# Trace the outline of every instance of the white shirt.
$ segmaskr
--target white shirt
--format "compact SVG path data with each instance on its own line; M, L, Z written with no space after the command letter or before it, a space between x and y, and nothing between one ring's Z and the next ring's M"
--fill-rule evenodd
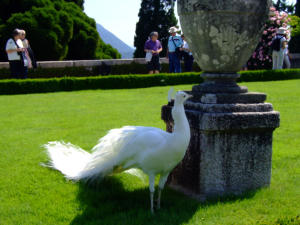
M28 61L26 55L27 54L23 54L24 66L27 67L28 65ZM20 48L24 48L23 41L20 39L19 39L16 41L18 45Z
M183 41L183 48L185 49L189 49L189 47L188 43L184 40ZM192 52L185 50L185 52L189 53L189 55L192 55Z
M7 53L8 56L8 60L11 61L16 60L20 60L21 58L21 56L19 55L17 51L13 51L15 52ZM16 50L17 48L17 46L12 38L8 40L6 44L6 50Z

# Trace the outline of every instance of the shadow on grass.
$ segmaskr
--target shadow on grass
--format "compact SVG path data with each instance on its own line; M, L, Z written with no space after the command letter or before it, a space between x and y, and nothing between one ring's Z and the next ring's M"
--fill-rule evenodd
M126 225L144 225L148 224L177 225L187 223L194 215L197 211L222 202L225 204L229 202L239 201L246 198L252 198L255 192L249 192L242 196L229 196L222 198L215 199L202 203L187 197L182 194L167 188L162 192L161 210L156 210L154 216L150 212L149 188L144 188L132 190L125 190L119 179L115 177L107 177L99 184L91 186L84 184L80 184L78 199L80 204L81 214L74 218L71 225L94 225L98 224L109 225L115 225L119 224Z

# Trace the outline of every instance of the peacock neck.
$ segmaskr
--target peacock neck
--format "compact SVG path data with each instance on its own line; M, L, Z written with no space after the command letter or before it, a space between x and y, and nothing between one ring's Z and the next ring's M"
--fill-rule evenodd
M174 106L172 110L172 114L174 121L174 129L173 131L174 135L179 135L183 137L190 138L190 129L188 121L186 117L185 111L184 108L183 103L177 103L175 100Z

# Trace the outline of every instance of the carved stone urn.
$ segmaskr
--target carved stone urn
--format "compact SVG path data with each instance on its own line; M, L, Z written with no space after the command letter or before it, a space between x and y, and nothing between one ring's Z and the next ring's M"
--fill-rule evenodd
M183 31L189 44L193 50L193 54L197 62L202 69L207 72L234 72L239 71L254 51L262 34L265 22L268 17L272 0L178 0L178 12Z
M241 87L235 81L241 76L237 73L247 61L259 42L265 22L268 17L271 0L177 0L181 26L187 41L197 62L203 71L201 76L205 79L202 84L194 86L191 92L194 97L185 103L185 109L191 128L191 139L189 147L183 161L173 170L168 179L168 183L171 187L202 200L212 197L217 197L229 194L241 194L249 190L253 190L270 185L271 177L272 147L272 137L274 129L279 127L279 113L274 111L271 104L265 103L266 95L262 93L248 92L247 87ZM173 130L173 120L171 115L172 103L162 107L162 118L166 123L169 133Z

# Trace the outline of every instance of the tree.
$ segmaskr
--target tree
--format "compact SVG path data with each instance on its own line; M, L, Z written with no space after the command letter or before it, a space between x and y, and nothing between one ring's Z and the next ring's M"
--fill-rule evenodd
M177 20L174 13L174 2L171 0L142 0L141 7L138 15L140 19L136 25L136 33L134 39L134 45L136 49L134 53L135 58L145 57L144 47L145 41L149 38L149 34L153 31L157 31L159 34L159 40L161 41L163 48L162 56L166 55L167 46L169 34L168 32L169 28L173 26L177 26L178 21Z
M73 2L79 6L79 7L83 9L84 7L84 0L64 0L67 2Z
M95 21L86 15L81 7L76 4L83 4L83 1L45 0L2 0L0 3L0 45L4 46L13 29L20 28L26 30L28 38L38 60L51 60L74 59L118 58L120 58L120 54L114 49L110 45L106 45L101 39L96 29L96 25ZM0 60L6 60L6 54L0 54Z
M296 16L300 17L300 0L297 0L295 7L295 14Z
M300 17L299 17L295 15L292 15L290 16L291 20L290 25L292 29L291 30L291 35L292 37L289 43L289 51L292 53L299 53L300 51Z
M286 0L277 0L277 1L274 5L274 6L277 10L281 12L284 11L289 13L293 13L294 11L294 5L289 5Z

